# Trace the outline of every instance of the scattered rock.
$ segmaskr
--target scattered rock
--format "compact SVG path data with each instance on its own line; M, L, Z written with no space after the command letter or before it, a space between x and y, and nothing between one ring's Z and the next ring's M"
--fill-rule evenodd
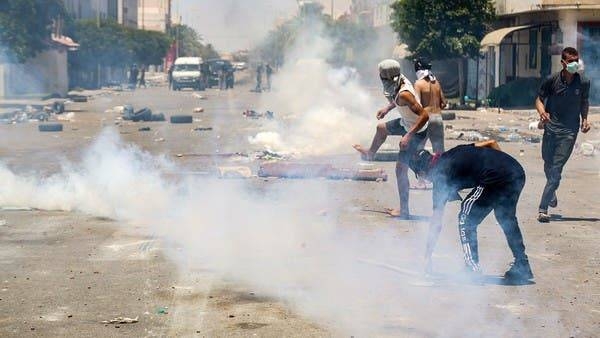
M137 315L135 318L121 317L117 317L113 319L109 320L102 321L101 323L106 324L128 324L137 323L139 318Z

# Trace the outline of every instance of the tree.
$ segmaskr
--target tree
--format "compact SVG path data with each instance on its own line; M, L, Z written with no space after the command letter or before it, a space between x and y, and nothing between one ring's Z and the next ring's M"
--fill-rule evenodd
M25 62L29 58L35 57L40 52L50 47L49 41L51 36L53 20L65 15L66 13L62 0L46 0L42 1L38 0L2 0L0 3L0 54L5 54L9 57L9 61Z
M402 42L406 43L410 51L418 55L438 60L460 57L479 57L480 41L489 29L495 18L494 6L492 0L457 0L453 1L441 0L398 0L391 5L392 11L392 27L398 34Z
M332 20L330 16L322 14L322 6L317 3L306 3L297 16L290 19L269 32L267 36L257 48L257 53L261 59L276 65L283 64L286 53L295 45L298 35L302 32L312 32L326 38L333 43L334 47L328 61L334 65L352 64L366 55L373 52L368 48L375 40L375 32L373 28L344 18ZM356 57L348 57L352 54Z
M184 24L176 24L169 29L168 34L171 39L178 42L179 56L200 56L205 59L216 58L220 56L211 44L204 45L202 42L202 36L193 28Z
M95 20L80 20L75 22L68 30L68 35L74 39L80 46L78 50L69 59L70 64L78 69L87 70L95 70L98 64L102 66L122 66L131 62L133 58L133 53L129 41L129 37L125 28L113 21L102 21L99 28Z
M67 34L80 44L79 50L69 56L69 69L72 75L77 75L77 78L72 78L73 82L86 86L94 86L99 84L98 77L98 69L107 67L124 69L130 64L136 62L142 64L161 64L170 46L172 41L165 33L128 28L121 25L111 20L102 20L99 25L95 20L81 20L70 23L67 28Z
M135 29L127 29L128 41L129 48L131 48L133 60L142 64L151 65L162 64L164 58L173 40L168 35L161 32Z
M435 60L458 59L459 91L459 97L462 103L464 95L464 71L466 58L478 58L480 54L480 42L486 32L490 30L492 23L495 19L495 11L493 1L489 0L457 0L453 1L441 0L398 0L391 5L392 11L392 27L397 33L401 41L407 44L409 50L416 55L429 58Z

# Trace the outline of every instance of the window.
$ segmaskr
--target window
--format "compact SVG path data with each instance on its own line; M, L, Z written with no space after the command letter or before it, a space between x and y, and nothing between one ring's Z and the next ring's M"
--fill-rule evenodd
M531 69L537 69L538 43L538 30L536 29L533 29L529 30L529 58L528 62L530 70Z

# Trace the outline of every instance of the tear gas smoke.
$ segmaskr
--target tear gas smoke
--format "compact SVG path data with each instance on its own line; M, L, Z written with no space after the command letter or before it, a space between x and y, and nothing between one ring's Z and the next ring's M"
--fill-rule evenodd
M286 57L286 64L273 77L274 92L264 95L261 104L264 110L274 110L281 116L289 117L271 127L275 129L263 132L249 139L252 144L260 144L272 150L315 155L352 152L351 145L359 141L367 141L373 134L375 125L374 114L377 108L377 103L361 85L356 71L351 68L332 68L326 61L331 54L332 42L323 37L320 27L313 27L302 31L294 48L292 48Z
M372 229L367 232L357 227L341 227L336 224L338 213L323 217L314 212L324 208L342 213L348 208L339 204L320 181L288 182L267 187L260 195L242 181L237 181L190 178L175 182L163 179L163 171L173 172L174 166L164 159L154 157L135 147L122 144L115 131L105 130L85 154L80 164L66 164L61 172L42 178L35 175L19 175L4 166L0 167L0 206L24 206L49 210L79 211L92 215L113 218L126 228L131 224L147 224L154 235L175 247L182 249L172 257L185 256L185 268L210 269L220 275L246 284L254 290L285 301L292 309L328 327L352 334L373 335L409 330L406 325L431 328L424 331L413 331L418 335L463 335L463 327L490 327L484 305L487 301L478 287L467 287L459 293L460 304L445 293L447 289L427 288L416 274L419 268L418 258L422 254L424 233L400 236L391 229ZM371 261L382 262L397 267L399 271L375 265ZM458 269L458 260L444 262L447 269ZM498 323L498 334L509 333ZM483 333L475 328L474 335Z
M180 1L175 10L179 10L184 22L188 22L194 28L203 35L204 41L209 41L218 49L222 51L231 51L249 48L256 42L260 41L277 21L289 17L297 8L297 3L293 1L258 0L250 1L222 0L189 1ZM203 13L198 21L198 12Z

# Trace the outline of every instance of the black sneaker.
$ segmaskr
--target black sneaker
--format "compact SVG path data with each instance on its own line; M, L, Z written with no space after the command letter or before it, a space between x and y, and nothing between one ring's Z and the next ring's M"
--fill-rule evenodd
M558 202L557 197L555 192L554 194L548 205L549 207L556 208L558 206Z
M538 222L543 223L549 223L550 221L550 215L546 212L544 212L540 211L537 218Z
M511 266L509 270L505 272L504 277L505 279L516 280L529 280L534 278L533 274L530 267L528 260L518 260L511 264Z

